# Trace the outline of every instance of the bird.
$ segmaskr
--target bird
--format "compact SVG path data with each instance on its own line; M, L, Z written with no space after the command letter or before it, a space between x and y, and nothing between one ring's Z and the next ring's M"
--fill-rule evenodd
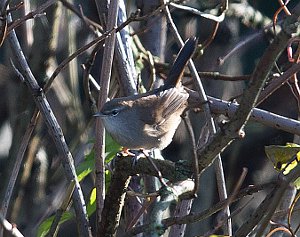
M166 78L164 85L156 89L140 94L133 95L126 97L115 98L105 103L101 109L95 116L101 119L107 132L111 135L114 140L122 146L132 150L143 149L152 149L156 148L161 150L165 148L170 144L177 129L181 121L181 116L188 106L187 102L189 95L185 90L181 83L181 79L186 65L193 55L197 46L197 37L188 38L179 52Z

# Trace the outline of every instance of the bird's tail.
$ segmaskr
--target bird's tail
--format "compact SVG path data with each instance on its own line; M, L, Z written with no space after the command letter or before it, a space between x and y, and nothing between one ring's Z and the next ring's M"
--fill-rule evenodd
M184 45L179 52L170 70L166 80L165 81L164 86L167 87L175 87L179 83L184 72L184 69L189 60L192 56L197 46L198 41L196 37L192 37L187 39Z

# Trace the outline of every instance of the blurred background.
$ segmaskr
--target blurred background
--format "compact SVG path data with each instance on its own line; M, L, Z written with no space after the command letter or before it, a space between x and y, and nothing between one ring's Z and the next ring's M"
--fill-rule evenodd
M224 20L220 24L215 37L210 44L201 51L195 59L198 72L217 72L231 76L250 75L273 36L271 31L265 29L280 6L278 2L273 0L229 1L229 7ZM61 1L49 7L45 12L23 23L16 31L29 64L39 84L43 86L60 63L78 48L86 44L96 37L97 30L81 18L85 17L99 24L97 8L93 0L74 1ZM67 184L56 149L41 116L38 120L24 158L9 208L7 219L16 224L25 236L36 236L38 227L43 220L54 213L61 203ZM58 120L77 165L84 160L85 155L90 154L94 141L94 122L92 106L85 93L85 84L82 65L87 63L93 49L89 49L76 58L60 73L53 83L47 97ZM0 93L3 97L0 102L0 204L4 197L7 183L24 135L36 107L33 98L25 84L18 78L9 60L15 61L6 40L0 48ZM298 142L298 137L251 121L246 128L246 137L233 143L222 155L228 192L232 191L244 167L249 169L243 186L266 183L276 178L276 172L264 153L264 146L274 144L282 145L288 142ZM149 64L137 42L141 43L146 50L150 50L155 58L159 78L163 78L167 73L164 62L168 63L172 62L180 47L176 44L166 22L162 20L153 22L149 21L134 22L130 24L132 44L137 73L134 79L148 88L151 82L147 81L151 73ZM185 39L190 36L198 36L200 44L204 44L210 38L216 23L187 11L171 7L172 16L181 36ZM297 102L288 86L284 85L258 107L290 118L298 119L298 109ZM245 80L233 81L221 81L209 76L202 79L207 94L225 100L232 100L240 95L249 82ZM194 202L192 211L197 212L208 208L218 201L214 171L211 166L201 177L200 182L199 196ZM185 126L180 126L173 143L163 151L164 158L172 160L192 159L192 151L189 138L185 131ZM216 222L215 215L213 217L198 223L188 225L185 237L203 234L212 229ZM191 0L184 3L201 11L217 15L220 1L201 1ZM264 196L263 192L256 195L254 200L233 219L234 228L238 228L249 214L256 208ZM24 4L12 13L14 20L35 9L47 1L24 0ZM119 82L119 73L115 64L112 72L111 95L122 96L126 95ZM127 17L139 7L143 15L150 11L145 1L125 1ZM191 111L190 115L197 139L205 122L202 112ZM103 49L101 45L90 74L99 81ZM61 228L59 236L77 236L73 221L67 221ZM94 185L94 178L92 173L82 181L82 187L87 200ZM227 58L227 54L242 42L247 42L230 54ZM298 0L293 0L288 5L290 11ZM226 56L224 63L220 66L218 59ZM10 6L16 6L20 1L11 1ZM282 11L278 17L278 22L285 16ZM284 56L279 60L283 63L288 59ZM157 22L162 27L155 32ZM91 87L93 95L97 95L96 89ZM216 116L217 121L224 119ZM192 87L187 77L186 82ZM246 202L246 199L235 207Z

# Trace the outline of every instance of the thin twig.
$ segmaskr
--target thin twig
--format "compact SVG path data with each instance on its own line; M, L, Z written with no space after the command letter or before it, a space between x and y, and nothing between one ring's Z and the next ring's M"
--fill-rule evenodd
M63 214L67 209L70 204L71 200L71 197L74 191L75 186L75 182L74 181L70 183L64 195L65 195L65 197L62 203L60 208L57 211L53 221L52 222L49 230L46 236L47 237L56 237L58 233L58 231L59 223Z
M297 120L285 117L271 112L256 108L253 108L250 114L250 120L255 121L267 126L294 134L300 135L300 122ZM212 110L213 113L218 114L223 114L227 116L231 119L233 117L237 110L239 106L239 104L232 102L214 98L212 97L208 97L211 102L210 101L210 106Z
M201 221L211 216L217 212L225 208L228 204L228 199L219 202L213 206L208 209L205 210L198 213L192 213L184 216L174 217L170 217L163 220L162 221L164 228L166 228L176 224L179 225L193 223ZM266 189L267 188L274 188L275 184L273 183L266 183L268 184L264 184L255 186L252 185L248 187L241 190L240 191L235 197L232 201L232 203L237 201L246 196L248 196L258 192ZM145 224L140 226L135 227L131 230L123 234L122 237L127 237L134 236L145 231L149 226L149 224Z
M14 187L19 173L20 168L22 164L24 155L30 140L39 116L39 111L35 110L30 121L30 123L26 129L25 133L22 139L20 147L18 150L16 161L14 164L5 193L5 195L1 206L1 210L4 217L6 217L8 208L10 203L13 192Z
M143 204L142 207L138 210L138 214L137 212L132 220L129 220L129 223L126 228L126 231L130 230L134 227L141 216L149 207L156 199L158 195L159 196L157 192L156 194L149 197L149 195L146 200Z
M192 194L194 196L196 196L199 188L199 169L197 155L197 147L195 139L195 135L193 129L190 119L188 116L189 115L187 115L183 117L183 119L185 123L190 137L192 142L193 158L192 157L193 163L194 173L195 187Z
M200 158L199 163L204 169L213 162L214 157L222 151L235 139L244 137L245 134L243 130L250 116L252 110L255 106L259 95L273 67L274 63L285 48L293 33L298 29L296 24L298 15L296 14L289 17L284 24L284 28L273 41L266 50L256 67L252 75L252 78L248 89L246 89L241 100L240 105L233 118L226 124L223 127L209 142L205 149L199 150L198 154Z
M10 233L12 236L17 237L24 237L24 235L17 229L16 225L10 223L5 219L1 213L0 214L0 223L8 233Z
M97 236L103 236L106 230L103 229L103 225L100 223L104 222L105 224L105 219L109 217L105 216L101 216L104 205L105 191L105 167L104 163L105 159L105 135L104 128L103 124L100 119L96 119L96 125L95 158L96 162L95 165L96 175L96 179L95 183L97 196L96 203L97 208L96 212L96 216L97 222L96 221ZM106 101L108 96L112 65L115 45L116 33L115 31L111 31L111 35L110 33L105 40L105 46L103 56L104 59L102 63L100 79L100 92L98 96L98 110L100 110ZM107 29L113 29L116 27L117 19L118 8L119 0L110 2L107 19Z
M227 204L226 207L228 206L234 201L235 197L238 193L244 181L248 170L246 169L248 168L243 168L242 174L241 175L238 181L235 186L233 191L230 196L225 200L227 200ZM227 218L222 217L224 218L216 224L218 225L214 227L214 229L204 236L210 236L215 233L218 229L222 227L225 222L230 218L230 216L225 217ZM231 216L234 214L232 212Z
M60 72L62 70L67 66L69 62L75 58L80 55L88 49L96 44L101 42L105 39L110 35L119 31L125 27L131 22L134 21L135 16L133 15L126 20L128 21L126 21L118 27L115 26L111 28L100 36L95 39L86 45L85 45L77 50L67 58L63 60L60 64L52 74L47 82L44 87L44 91L47 92L53 82L53 81Z
M262 37L264 31L262 30L257 33L251 35L245 39L241 41L237 44L236 43L235 47L228 52L223 56L220 56L218 59L218 63L219 65L223 65L226 60L243 47L248 44L252 41L254 40L258 40L258 37Z
M11 47L16 59L20 65L23 74L27 85L31 91L35 101L41 112L58 151L62 159L63 166L67 177L69 181L75 180L75 186L76 186L73 197L74 205L76 213L78 220L77 224L78 224L80 235L85 236L91 236L91 233L89 225L85 208L85 204L81 188L77 178L72 156L66 143L61 128L58 123L48 102L43 91L39 86L30 69L21 48L14 30L8 35L8 39L11 44ZM8 20L11 21L10 15L8 15Z
M266 99L281 86L287 81L288 81L291 76L296 73L300 71L300 63L295 63L281 75L280 76L273 79L264 89L261 93L259 97L257 103L256 101L256 106L257 106L263 102Z
M40 6L35 10L30 12L26 15L23 17L12 22L8 27L7 31L10 32L14 29L15 29L21 25L27 20L32 19L41 14L49 7L58 1L56 0L49 0Z
M217 33L217 31L219 28L219 24L220 24L219 22L215 22L213 30L211 33L211 34L205 41L202 45L203 45L202 48L205 49L212 43Z
M65 7L74 13L81 19L85 22L88 27L93 31L96 29L101 32L103 32L103 28L101 26L84 15L81 7L80 6L80 11L77 10L74 5L69 2L65 0L59 0Z
M260 224L256 232L256 236L258 237L263 235L264 231L265 230L275 211L283 196L282 194L285 192L289 185L297 179L299 175L300 170L300 166L297 166L296 168L291 171L292 172L288 174L286 178L282 176L279 178L281 178L280 183L276 189L275 189L273 194L270 200L268 200L268 205L266 209L265 210L263 218L260 219Z
M288 222L288 227L289 229L293 228L291 226L292 215L295 208L295 206L297 202L300 198L300 193L298 193L294 199L292 203L289 208L288 213L288 219L287 224ZM297 233L298 230L300 225L297 225L299 226L295 229L295 233Z
M214 15L202 12L196 9L191 7L178 4L174 3L169 3L169 5L178 9L184 10L196 15L200 16L202 17L216 22L219 23L223 21L224 21L225 17L225 11L222 11L220 15L218 16L214 16Z
M162 186L168 187L167 183L164 180L162 175L160 171L157 167L153 161L153 157L152 159L148 154L147 155L144 149L141 150L144 155L148 160L154 168L155 169L157 173L157 177L158 177Z
M196 89L199 94L200 101L203 105L204 112L208 126L212 136L216 133L217 129L213 118L211 114L210 108L207 102L208 100L202 83L195 66L192 60L190 60L188 65L193 78ZM224 175L223 170L221 158L219 153L214 156L215 162L215 166L216 174L218 182L217 183L220 199L222 200L227 198L227 194ZM183 45L183 41L179 33L173 20L168 6L165 6L164 10L167 17L167 21L171 27L171 30L178 44L181 46ZM225 227L229 235L233 235L232 234L231 220L229 218L226 227ZM228 206L225 211L228 217L230 215L230 211Z

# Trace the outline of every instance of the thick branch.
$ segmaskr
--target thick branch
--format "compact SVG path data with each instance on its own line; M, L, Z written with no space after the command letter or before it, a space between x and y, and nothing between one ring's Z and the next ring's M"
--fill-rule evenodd
M203 170L210 165L216 156L218 154L224 150L234 139L244 136L243 129L247 122L250 116L250 114L256 103L259 95L275 62L288 43L288 41L291 37L292 33L296 32L297 28L297 20L299 13L298 15L294 15L286 19L283 26L283 30L278 34L263 55L253 73L251 78L251 82L248 89L244 93L239 107L232 119L219 131L215 134L206 147L198 151L199 162L200 170Z
M250 114L250 118L251 120L262 124L266 126L281 130L287 132L298 135L300 136L300 122L297 120L289 118L257 108L253 108ZM227 101L209 96L208 97L209 103L212 113L217 114L223 114L228 117L231 118L234 116L240 104L229 101ZM189 104L191 108L201 108L201 104L199 100L198 93L189 89Z
M113 236L116 232L119 225L121 214L124 203L125 193L131 178L127 173L127 175L123 172L119 172L117 168L112 175L109 189L107 195L102 213L102 220L100 224L100 230L97 232L102 236Z

